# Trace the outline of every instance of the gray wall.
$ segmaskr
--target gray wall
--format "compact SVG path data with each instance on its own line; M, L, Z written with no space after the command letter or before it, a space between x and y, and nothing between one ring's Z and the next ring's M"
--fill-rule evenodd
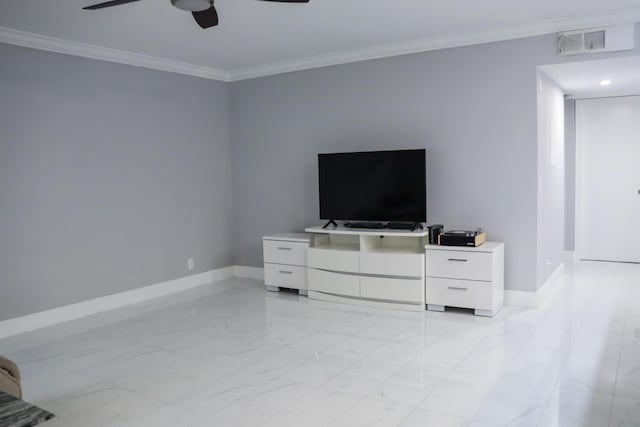
M514 290L535 291L538 285L537 270L537 167L536 66L547 64L637 54L633 52L565 58L557 57L556 35L543 36L395 57L297 72L231 83L231 113L234 208L236 223L236 264L261 266L261 235L319 224L316 153L326 152L425 147L428 151L428 223L485 227L489 239L506 241L506 288Z
M430 223L486 227L490 238L507 242L507 288L531 291L536 290L536 65L639 54L640 35L638 31L635 52L557 58L554 35L465 47L297 72L228 84L123 65L0 44L0 320L10 318L233 264L261 266L261 235L318 224L316 153L320 152L423 147L428 148L428 214ZM186 258L194 257L196 270L187 272Z
M548 273L537 270L537 234L555 232L537 229L537 190L536 68L541 65L635 55L640 51L640 31L636 27L636 47L633 51L559 58L555 34L395 57L297 72L231 83L231 117L234 209L236 221L236 264L257 266L262 264L260 236L285 230L297 230L319 223L316 154L324 152L426 147L428 153L427 192L428 223L443 223L450 226L482 226L487 230L489 239L506 242L506 287L513 290L535 291ZM558 244L553 253L562 251L564 231L559 238L541 238Z
M565 102L565 236L564 249L567 251L575 251L575 179L576 157L576 139L575 116L575 99L567 99Z
M233 264L229 110L228 86L223 83L140 68L0 44L0 320L6 319ZM186 259L195 258L195 270L188 273Z
M536 158L537 154L536 89L536 67L541 57L553 55L554 37L548 36L437 51L299 72L233 83L231 93L231 112L233 143L233 184L237 239L237 264L261 266L260 235L318 224L317 154L322 152L425 147L428 153L428 223L485 227L491 240L506 241L506 286L512 290L536 290Z

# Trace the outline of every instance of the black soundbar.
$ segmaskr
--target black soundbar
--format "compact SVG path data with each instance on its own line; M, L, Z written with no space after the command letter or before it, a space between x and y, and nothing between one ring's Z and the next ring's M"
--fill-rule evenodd
M371 222L361 221L359 222L345 222L344 225L349 228L354 228L375 229L382 229L387 228L387 223L379 222Z
M387 224L387 228L391 229L402 230L419 230L423 229L422 224L418 223L402 222L390 222Z
M379 222L359 221L357 222L344 222L344 225L349 228L376 229L384 229L407 230L413 231L423 229L422 224L420 223L398 222Z

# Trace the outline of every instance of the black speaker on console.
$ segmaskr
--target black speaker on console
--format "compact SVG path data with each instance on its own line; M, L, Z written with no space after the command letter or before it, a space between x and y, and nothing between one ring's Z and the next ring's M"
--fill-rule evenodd
M434 245L438 245L439 243L439 238L440 234L442 234L444 226L441 224L437 224L429 226L428 225L429 239L429 244Z

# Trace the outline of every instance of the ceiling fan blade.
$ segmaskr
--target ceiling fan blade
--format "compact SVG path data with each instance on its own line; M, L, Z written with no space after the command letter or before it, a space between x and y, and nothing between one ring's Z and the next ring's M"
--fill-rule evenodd
M195 20L201 28L206 29L218 25L218 16L215 7L212 5L210 8L203 11L193 12L192 13Z
M89 6L83 8L83 10L93 10L116 6L133 2L139 1L141 0L113 0L109 1Z

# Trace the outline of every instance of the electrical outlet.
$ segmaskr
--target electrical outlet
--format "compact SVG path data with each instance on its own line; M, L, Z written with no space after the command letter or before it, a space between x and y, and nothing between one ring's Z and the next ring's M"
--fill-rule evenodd
M188 270L193 270L194 268L194 262L193 258L189 258L187 261L187 266Z

